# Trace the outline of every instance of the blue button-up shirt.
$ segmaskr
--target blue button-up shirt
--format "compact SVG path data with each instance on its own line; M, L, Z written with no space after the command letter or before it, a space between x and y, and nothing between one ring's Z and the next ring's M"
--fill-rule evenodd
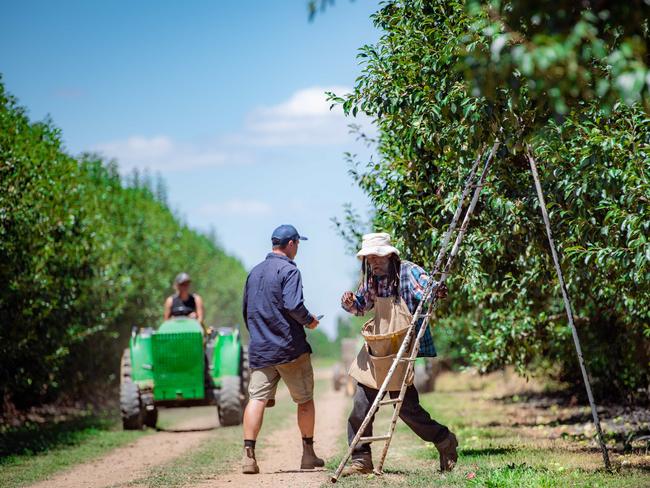
M249 362L252 370L290 362L306 352L313 352L307 341L304 326L312 322L313 317L304 305L301 275L294 261L283 255L275 253L269 253L264 261L253 268L248 276L244 290L243 315L250 335L249 350Z

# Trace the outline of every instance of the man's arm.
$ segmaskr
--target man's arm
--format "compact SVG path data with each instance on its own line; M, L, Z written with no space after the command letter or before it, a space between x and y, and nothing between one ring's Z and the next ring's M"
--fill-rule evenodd
M292 318L302 325L306 326L312 323L316 319L307 309L304 303L301 275L297 268L292 268L287 274L283 282L282 292L284 309L290 314Z
M170 319L171 315L171 308L173 299L170 295L165 301L164 306L164 319L165 321Z

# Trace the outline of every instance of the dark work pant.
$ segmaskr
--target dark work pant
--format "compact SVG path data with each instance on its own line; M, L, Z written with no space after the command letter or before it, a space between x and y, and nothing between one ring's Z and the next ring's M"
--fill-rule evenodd
M410 384L407 388L399 417L421 438L425 441L436 443L443 441L447 436L449 432L448 428L432 419L427 411L420 405L418 392L414 386ZM351 444L378 393L376 389L370 388L359 383L355 392L353 408L348 420L348 443ZM358 443L352 455L371 453L370 443L364 444ZM373 416L363 435L364 437L373 436ZM391 398L399 397L399 390L389 392ZM389 423L386 429L388 431Z

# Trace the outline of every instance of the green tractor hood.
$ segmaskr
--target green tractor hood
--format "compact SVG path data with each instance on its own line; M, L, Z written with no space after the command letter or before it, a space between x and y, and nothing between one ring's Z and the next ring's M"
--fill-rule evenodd
M152 349L154 389L154 400L159 401L169 400L200 399L205 398L204 383L204 371L205 365L203 345L203 332L199 323L192 319L172 319L164 322L152 337Z

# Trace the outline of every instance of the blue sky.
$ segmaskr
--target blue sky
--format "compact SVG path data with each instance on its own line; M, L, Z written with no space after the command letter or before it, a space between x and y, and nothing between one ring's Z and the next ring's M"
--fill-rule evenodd
M363 212L368 212L368 201L348 176L343 154L346 150L369 157L369 152L348 133L349 121L338 111L330 112L323 91L347 92L360 72L356 57L357 48L379 37L368 16L377 9L378 1L341 1L308 23L305 0L267 1L116 1L14 2L0 1L0 72L7 87L37 121L49 115L60 129L69 152L96 151L117 159L124 173L136 167L161 173L168 185L170 203L194 227L203 231L214 227L224 247L250 268L266 256L274 226L290 222L311 239L302 245L297 261L303 273L306 302L312 312L326 314L321 326L328 332L334 332L340 293L351 286L357 275L357 261L345 253L343 243L332 227L331 217L342 215L342 205L348 201Z

